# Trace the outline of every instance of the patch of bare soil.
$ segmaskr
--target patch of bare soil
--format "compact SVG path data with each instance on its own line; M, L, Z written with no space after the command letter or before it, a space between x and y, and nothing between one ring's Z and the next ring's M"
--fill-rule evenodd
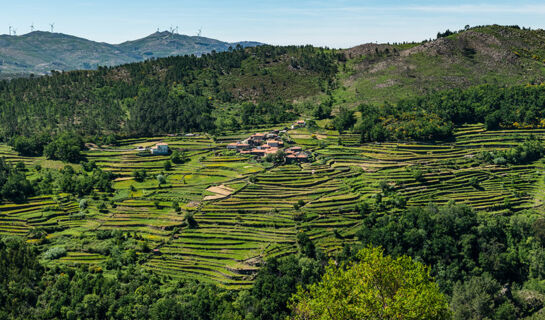
M205 190L207 191L215 193L215 195L210 195L205 197L204 200L215 200L224 198L230 195L234 192L234 190L224 185L219 185L221 186L214 186L207 189Z

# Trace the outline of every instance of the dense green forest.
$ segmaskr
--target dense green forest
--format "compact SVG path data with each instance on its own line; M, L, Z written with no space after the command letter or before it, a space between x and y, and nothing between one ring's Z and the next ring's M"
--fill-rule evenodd
M199 131L212 132L216 129L216 118L223 118L222 127L229 126L252 125L263 122L275 123L294 118L289 100L298 96L315 94L328 85L336 73L338 61L345 56L332 51L310 47L282 47L264 46L248 49L238 47L227 52L207 54L201 57L191 56L172 57L125 65L120 67L101 68L97 71L77 71L62 73L55 72L52 76L4 81L0 82L0 136L5 140L19 135L30 136L40 132L48 135L68 131L73 131L86 136L111 133L128 136L146 136L170 133ZM228 113L213 112L220 105L242 110L242 118L235 119L235 123L230 123ZM255 102L258 106L246 105L237 107L241 101Z
M509 87L486 85L442 91L412 98L401 99L397 104L362 104L356 109L366 116L356 121L350 121L349 108L335 109L331 107L338 102L332 92L337 86L337 71L347 61L344 53L310 47L284 47L262 46L253 48L238 47L228 52L214 53L200 57L190 56L164 58L92 71L59 72L47 77L20 79L0 82L0 135L5 141L20 136L36 136L37 132L47 137L62 132L70 131L86 136L114 134L120 136L147 136L181 132L215 132L290 121L301 115L312 115L319 119L326 119L336 115L333 127L338 130L351 130L361 135L361 141L418 140L449 140L455 125L484 122L488 129L544 127L545 86L535 85ZM317 102L293 106L294 98L320 96ZM29 148L20 153L31 155L37 148ZM44 142L34 141L39 148Z
M380 106L376 106L365 104L360 105L357 110L363 115L359 122L346 120L334 122L335 128L339 130L351 130L361 135L361 142L376 141L417 140L421 141L446 140L452 138L453 130L456 125L479 123L484 123L487 129L492 130L503 128L545 128L545 84L524 86L502 87L487 85L472 87L465 89L454 89L414 98L400 100L396 105L387 104ZM337 117L339 120L353 117L353 111L341 109Z

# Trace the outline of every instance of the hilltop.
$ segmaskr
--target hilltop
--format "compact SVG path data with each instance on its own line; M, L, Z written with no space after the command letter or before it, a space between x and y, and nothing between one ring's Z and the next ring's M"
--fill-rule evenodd
M61 33L35 31L24 35L16 36L0 35L0 75L13 74L44 74L54 70L65 71L81 69L95 69L99 66L113 66L128 63L142 61L146 59L180 55L200 55L214 51L221 52L238 45L247 46L261 45L257 42L244 42L230 43L204 37L182 35L169 32L157 32L138 40L124 42L118 45L97 42Z
M492 25L472 28L430 41L419 43L393 44L367 44L345 50L348 61L338 76L341 87L336 93L337 101L351 105L363 102L378 104L385 102L395 103L403 98L426 94L441 90L456 88L465 88L481 84L505 86L544 82L545 78L545 31L524 29L514 26Z
M144 38L132 41L123 42L116 47L130 54L133 54L141 59L154 57L157 58L180 55L195 55L199 56L214 51L218 52L227 51L230 47L234 48L238 45L245 47L251 47L260 45L263 43L248 41L229 43L214 39L198 36L191 36L173 33L166 31L154 33Z

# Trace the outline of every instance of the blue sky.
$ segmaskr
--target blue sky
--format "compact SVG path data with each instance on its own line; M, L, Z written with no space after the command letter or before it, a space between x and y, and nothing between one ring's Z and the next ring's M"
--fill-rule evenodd
M143 37L158 29L165 30L172 26L179 26L180 33L194 35L200 27L204 36L229 41L253 40L274 44L309 44L339 48L344 48L368 42L391 42L418 41L429 38L434 38L437 32L447 29L462 29L465 25L500 24L514 24L535 28L545 28L545 1L506 1L502 0L472 1L439 1L425 0L415 1L369 0L331 0L325 1L311 0L242 1L198 0L194 1L178 0L109 0L85 1L71 0L34 0L14 1L0 0L0 33L7 33L10 25L16 29L18 35L29 32L32 23L40 30L48 30L51 22L55 22L55 31L110 43L118 43Z

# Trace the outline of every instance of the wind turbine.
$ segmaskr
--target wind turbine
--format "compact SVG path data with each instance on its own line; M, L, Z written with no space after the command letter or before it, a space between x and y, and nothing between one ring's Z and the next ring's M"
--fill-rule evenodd
M9 26L9 34L11 37L12 29L13 29L12 26Z
M200 37L202 36L202 27L198 29L197 36Z
M175 28L175 33L178 34L179 27L177 25Z
M55 23L51 23L49 24L50 26L51 33L53 33L54 29L54 27Z
M12 28L13 36L16 36L16 29L14 28Z
M30 26L30 29L32 33L34 30L34 25L33 22Z

